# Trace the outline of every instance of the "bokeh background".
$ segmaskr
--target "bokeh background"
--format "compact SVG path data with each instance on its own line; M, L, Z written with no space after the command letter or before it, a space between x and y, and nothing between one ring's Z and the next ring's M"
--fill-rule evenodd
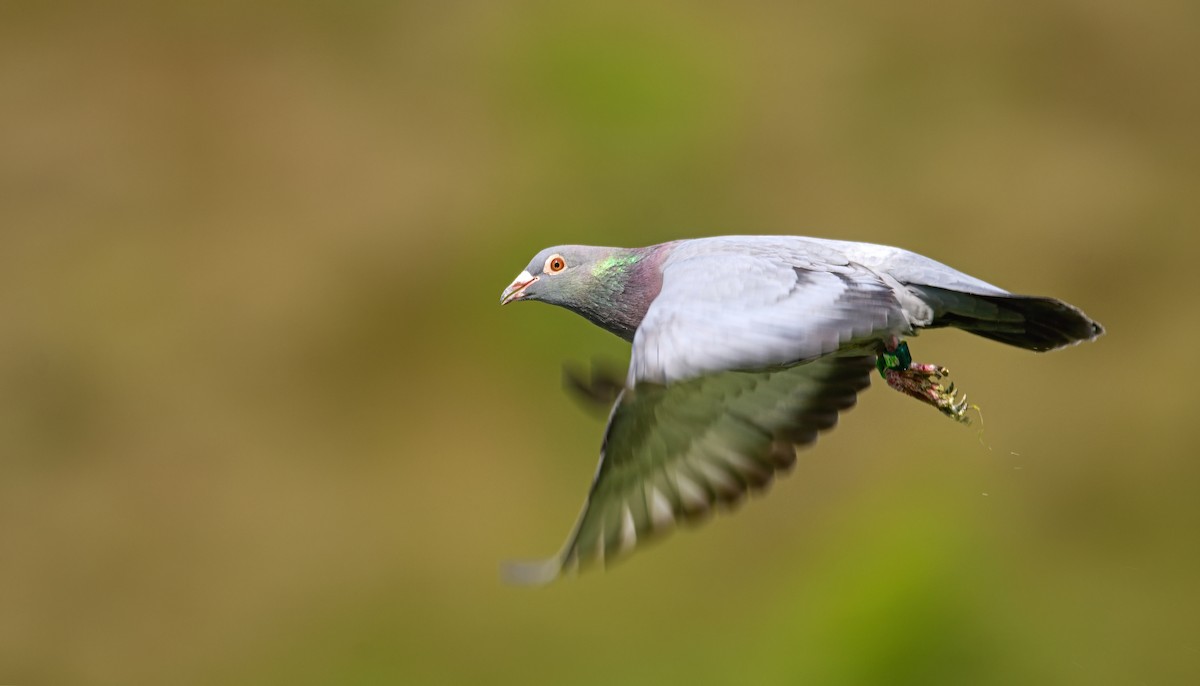
M1200 684L1200 461L1196 442L1200 213L1200 5L1180 0L787 3L765 2L156 2L4 3L0 8L0 684L514 683L625 684ZM1099 343L1041 356L953 332L932 332L913 344L918 359L946 364L986 416L982 435L876 385L768 496L657 545L612 569L532 591L500 584L500 561L555 552L576 514L594 468L602 424L560 392L563 360L625 362L626 345L569 313L539 305L497 306L499 292L540 248L561 242L634 245L719 233L795 233L905 245L1016 291L1062 296L1109 327Z

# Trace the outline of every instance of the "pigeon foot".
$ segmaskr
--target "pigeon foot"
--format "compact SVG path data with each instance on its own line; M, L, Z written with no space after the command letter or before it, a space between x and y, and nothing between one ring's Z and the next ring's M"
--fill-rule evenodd
M898 341L894 336L885 346L885 352L878 355L876 365L880 373L891 388L933 406L945 415L963 424L971 423L967 411L970 407L965 394L959 394L953 382L947 385L942 382L949 374L948 368L937 365L913 362L906 342Z

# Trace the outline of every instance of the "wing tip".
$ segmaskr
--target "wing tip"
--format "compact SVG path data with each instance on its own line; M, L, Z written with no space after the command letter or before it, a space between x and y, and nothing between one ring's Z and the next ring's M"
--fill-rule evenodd
M535 561L514 561L506 562L501 565L501 578L506 585L530 587L545 586L556 580L561 575L562 567L562 561L557 558Z

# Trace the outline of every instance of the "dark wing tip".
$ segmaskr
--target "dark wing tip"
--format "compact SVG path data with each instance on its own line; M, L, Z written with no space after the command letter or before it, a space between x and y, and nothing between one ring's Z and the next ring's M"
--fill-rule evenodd
M531 587L548 585L560 576L562 569L562 561L557 557L538 561L514 561L506 562L501 565L501 580L508 585Z

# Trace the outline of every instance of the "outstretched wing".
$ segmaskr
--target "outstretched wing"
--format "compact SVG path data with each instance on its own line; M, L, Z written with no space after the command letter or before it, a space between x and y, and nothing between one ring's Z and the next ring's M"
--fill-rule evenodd
M880 339L891 333L904 334L911 330L910 321L888 277L833 253L816 258L793 242L760 240L746 243L707 241L694 248L677 250L664 264L662 287L634 337L628 386L644 382L666 384L728 370L752 371L784 367Z
M828 356L792 367L760 371L725 371L664 385L644 383L622 393L611 414L597 472L581 515L561 554L545 562L510 565L506 576L515 583L546 583L566 570L599 562L603 564L632 551L638 544L672 529L677 523L699 519L717 506L737 503L747 492L765 488L776 472L795 463L795 446L813 443L819 432L835 425L839 412L855 404L857 393L868 385L873 365L872 355Z

